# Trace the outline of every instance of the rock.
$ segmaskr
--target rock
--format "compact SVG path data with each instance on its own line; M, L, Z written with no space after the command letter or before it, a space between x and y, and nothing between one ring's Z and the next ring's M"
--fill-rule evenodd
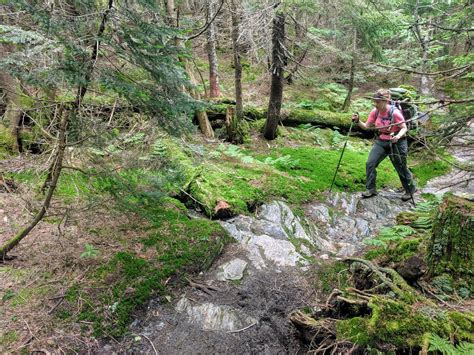
M222 265L218 269L218 271L216 276L217 280L223 281L232 280L238 280L242 279L244 270L247 266L247 262L241 259L235 259Z
M183 297L176 305L176 310L177 312L186 314L190 323L197 324L202 330L224 331L228 332L238 330L246 327L257 322L255 318L246 315L227 305L217 305L210 303L205 303L193 306L187 298Z
M295 266L299 263L306 264L306 260L297 252L295 247L292 243L288 241L275 239L265 235L259 236L252 236L248 241L245 246L250 253L250 259L254 262L254 266L258 269L271 266L272 263L276 266ZM267 263L271 261L271 264Z
M309 212L313 220L320 222L323 224L331 223L330 219L331 219L329 212L329 208L324 205L311 205L309 209Z
M275 201L270 204L262 206L257 218L265 220L282 227L282 228L286 233L287 237L291 237L299 239L304 239L313 242L310 236L306 232L302 226L299 218L295 216L289 207L284 203L280 201Z

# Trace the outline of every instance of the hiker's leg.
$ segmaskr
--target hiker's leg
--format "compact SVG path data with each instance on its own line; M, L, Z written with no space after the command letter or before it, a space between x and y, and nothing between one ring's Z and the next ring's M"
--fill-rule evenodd
M380 163L387 155L383 146L381 142L377 140L371 150L368 159L366 163L366 187L368 191L376 191L376 178L377 174L376 169Z
M407 139L403 139L394 144L393 145L393 156L390 156L390 159L398 174L401 182L404 189L407 193L413 193L415 190L415 185L413 180L413 176L407 166L407 162L408 144Z

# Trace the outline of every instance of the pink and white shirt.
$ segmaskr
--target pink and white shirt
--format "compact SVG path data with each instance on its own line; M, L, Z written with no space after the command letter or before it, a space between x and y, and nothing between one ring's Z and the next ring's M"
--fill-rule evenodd
M366 124L375 124L375 128L387 126L393 123L398 124L387 128L383 128L379 129L379 139L384 140L391 140L391 133L398 133L401 129L400 124L405 122L403 115L399 110L395 108L393 112L393 122L391 122L391 118L389 117L390 105L387 104L385 112L379 112L376 119L376 115L377 109L374 108L369 114Z

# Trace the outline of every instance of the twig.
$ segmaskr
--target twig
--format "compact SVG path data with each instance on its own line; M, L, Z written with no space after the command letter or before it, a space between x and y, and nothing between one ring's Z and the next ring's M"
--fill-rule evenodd
M63 297L60 297L59 301L46 313L48 314L52 314L59 305L64 301L65 297L65 295L61 296Z
M218 289L211 286L210 286L195 282L188 278L185 278L191 287L193 287L202 291L209 295L212 295L210 291L218 291Z
M114 115L118 99L116 98L114 102L112 110L108 121L107 126L110 126L112 120Z
M241 332L250 328L256 325L257 324L259 323L257 322L255 322L243 328L236 330L230 331L227 333L236 333Z
M150 338L143 334L140 335L142 336L148 340L152 347L154 351L155 355L158 355L158 353L154 344Z

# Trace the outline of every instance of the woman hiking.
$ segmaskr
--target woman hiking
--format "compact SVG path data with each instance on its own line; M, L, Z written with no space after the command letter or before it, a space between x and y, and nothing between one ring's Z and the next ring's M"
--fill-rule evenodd
M406 202L411 199L412 195L415 191L415 186L412 174L407 167L407 161L408 145L406 137L407 127L402 113L394 106L390 105L390 91L385 89L379 89L374 93L373 100L375 108L371 111L365 123L360 121L358 114L353 114L352 119L359 127L365 130L375 128L379 134L370 152L366 165L366 191L362 193L362 197L368 198L376 195L376 177L377 175L376 168L388 155L397 172L405 192L401 199Z

